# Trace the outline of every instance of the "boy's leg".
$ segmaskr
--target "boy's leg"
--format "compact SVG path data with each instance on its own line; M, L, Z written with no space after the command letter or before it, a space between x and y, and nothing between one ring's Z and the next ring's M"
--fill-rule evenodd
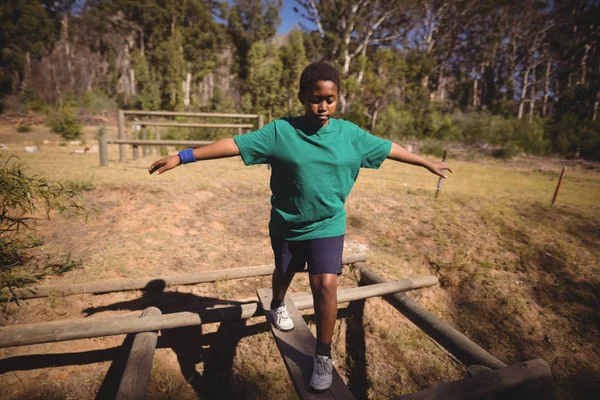
M273 294L270 307L275 327L280 330L284 331L288 331L294 328L293 322L287 313L287 309L283 301L288 288L296 272L303 270L306 263L302 243L289 242L279 238L271 237L271 242L274 254L275 264L275 269L272 276L272 290Z
M317 332L317 354L331 357L331 343L337 315L337 274L310 274L309 278L314 304Z
M342 258L344 235L340 236L313 240L309 244L310 250L308 260L309 279L314 303L317 333L317 344L310 384L312 388L320 391L331 387L333 375L333 368L331 356L331 343L337 315L337 277L342 271Z
M273 273L272 278L272 290L273 292L271 305L271 309L275 309L281 306L286 293L292 280L295 275L295 272L284 272L278 268L276 268Z

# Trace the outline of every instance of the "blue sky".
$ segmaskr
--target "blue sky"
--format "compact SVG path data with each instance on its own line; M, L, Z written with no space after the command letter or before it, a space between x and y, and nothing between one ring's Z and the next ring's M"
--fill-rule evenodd
M302 20L303 24L306 26L312 26L313 24L308 21L301 18L298 14L294 12L293 8L296 3L294 0L283 0L283 5L282 10L280 14L282 21L277 33L280 34L289 32L293 27L297 26L298 22Z

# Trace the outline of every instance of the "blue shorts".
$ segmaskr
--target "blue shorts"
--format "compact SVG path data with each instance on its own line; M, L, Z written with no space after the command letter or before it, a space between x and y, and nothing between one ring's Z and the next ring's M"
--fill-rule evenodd
M300 241L290 241L278 238L271 237L271 244L273 249L275 261L275 266L284 273L291 272L300 272L304 270L306 265L308 265L307 271L311 274L333 274L340 275L342 271L342 256L344 244L344 235L339 236Z

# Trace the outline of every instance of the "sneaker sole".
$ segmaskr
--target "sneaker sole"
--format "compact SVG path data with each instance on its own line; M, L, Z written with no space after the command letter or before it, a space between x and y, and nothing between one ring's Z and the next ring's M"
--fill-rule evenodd
M313 390L318 391L323 391L327 390L331 388L331 384L330 384L326 386L320 387L316 387L311 384L313 383L310 383L310 386Z
M283 332L288 332L293 330L295 328L293 327L292 327L288 329L284 329L280 327L279 327L276 325L274 325L275 328Z

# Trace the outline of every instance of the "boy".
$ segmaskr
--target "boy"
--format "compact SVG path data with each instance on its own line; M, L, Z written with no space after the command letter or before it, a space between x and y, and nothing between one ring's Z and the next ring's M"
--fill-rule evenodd
M396 144L369 134L351 122L333 119L337 104L340 85L340 79L336 69L324 62L308 65L301 75L298 98L305 108L305 116L277 120L256 131L243 135L220 140L201 148L183 150L178 156L167 157L153 163L148 172L163 173L183 163L241 155L246 165L269 163L272 168L270 184L272 193L269 229L276 267L272 277L273 299L271 309L276 328L284 331L293 329L293 323L287 312L283 299L294 275L308 264L309 279L314 301L317 333L317 345L313 372L310 382L312 388L319 391L330 388L332 379L331 342L337 314L337 276L342 272L342 254L346 225L345 200L357 178L360 167L378 168L386 158L423 167L445 179L444 170L452 171L443 163L427 161Z

